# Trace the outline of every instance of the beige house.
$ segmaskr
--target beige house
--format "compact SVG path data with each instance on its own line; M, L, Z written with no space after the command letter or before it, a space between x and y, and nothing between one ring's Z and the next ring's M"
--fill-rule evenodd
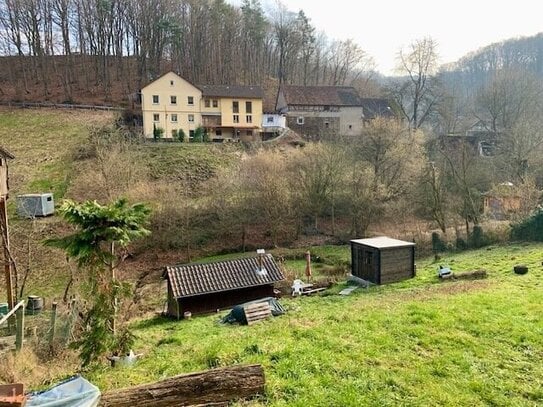
M356 136L360 135L364 126L369 122L377 117L395 117L392 109L386 99L369 99L361 98L354 87L342 86L305 86L285 85L280 88L277 98L276 111L286 115L287 126L306 138L315 140L332 139L338 136Z
M174 137L181 128L187 137L184 141L189 141L198 127L203 126L212 141L220 142L226 140L254 140L260 137L262 117L262 89L256 86L220 85L194 85L171 71L151 83L142 89L142 105L144 136L152 139L154 128L160 128L164 130L163 137L167 139Z

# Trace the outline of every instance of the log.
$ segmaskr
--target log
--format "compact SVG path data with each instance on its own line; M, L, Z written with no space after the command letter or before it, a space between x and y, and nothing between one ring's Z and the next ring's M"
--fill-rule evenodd
M225 405L230 401L249 398L259 394L263 394L265 381L262 365L241 365L215 369L185 375L181 375L157 382L109 392L103 394L99 405L103 407L156 407L179 406L212 405Z

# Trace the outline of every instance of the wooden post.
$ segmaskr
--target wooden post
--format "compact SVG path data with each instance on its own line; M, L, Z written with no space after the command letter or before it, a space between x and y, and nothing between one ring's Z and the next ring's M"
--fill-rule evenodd
M51 324L50 329L49 342L49 346L52 348L55 337L56 324L57 310L57 302L53 302L52 305Z
M24 314L25 308L23 303L17 310L16 313L17 326L16 337L16 351L20 351L22 350L24 335Z
M7 299L9 308L12 309L15 305L15 299L13 290L13 286L11 266L11 260L9 239L8 220L7 213L6 200L4 197L0 197L0 223L2 231L3 252L4 258L4 268L6 284Z

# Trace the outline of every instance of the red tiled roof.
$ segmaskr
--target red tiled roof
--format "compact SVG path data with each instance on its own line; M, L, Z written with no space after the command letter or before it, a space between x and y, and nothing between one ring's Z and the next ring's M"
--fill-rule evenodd
M201 264L190 264L166 267L165 276L170 283L174 298L187 297L271 284L285 278L271 254L263 255L263 266L266 271L265 275L258 273L258 257L246 258Z

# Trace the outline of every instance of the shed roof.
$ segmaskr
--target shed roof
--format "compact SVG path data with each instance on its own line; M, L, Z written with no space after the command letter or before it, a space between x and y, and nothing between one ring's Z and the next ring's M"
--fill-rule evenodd
M239 97L257 99L263 99L263 92L260 86L229 85L198 85L202 92L204 97Z
M246 258L200 264L190 264L166 267L166 277L169 281L175 298L186 297L221 292L270 284L285 279L274 258L269 254L265 254L263 258L263 265L267 274L258 274L258 257Z
M341 106L361 106L361 100L355 88L344 86L305 86L285 85L282 89L287 105L318 105Z
M8 151L8 150L1 146L0 147L0 156L2 156L9 159L13 159L16 157Z
M415 243L411 242L404 241L383 236L379 237L362 239L351 240L352 243L354 243L363 245L379 249L394 248L402 247L415 246Z

